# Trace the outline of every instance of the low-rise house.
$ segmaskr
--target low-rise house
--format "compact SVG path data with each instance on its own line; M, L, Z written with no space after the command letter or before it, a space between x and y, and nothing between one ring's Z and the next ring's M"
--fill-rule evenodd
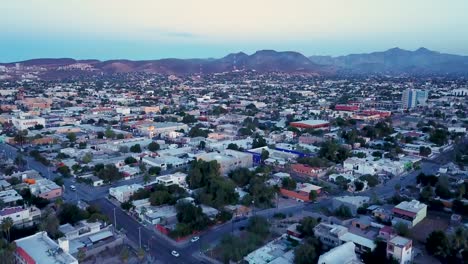
M322 187L318 186L308 183L301 183L303 184L299 184L296 186L296 190L288 190L284 188L280 188L280 191L283 196L287 196L287 197L295 199L298 201L305 202L309 202L310 200L310 194L313 190L314 191L318 194L320 194L321 188Z
M160 184L166 186L174 185L174 184L179 186L182 187L186 187L186 180L187 174L180 172L175 172L177 173L161 176L157 177L155 181L156 184Z
M109 189L109 194L122 203L128 201L131 195L132 195L137 191L140 189L144 188L142 185L138 184L132 184L130 185L126 185L115 187Z
M322 243L325 248L333 248L343 244L347 242L353 242L356 247L356 253L360 254L365 252L369 252L375 249L375 245L374 240L364 236L351 232L350 232L348 228L340 225L333 224L319 223L314 229L314 234Z
M397 259L399 264L407 264L412 263L412 240L409 239L404 237L398 236L394 236L387 241L387 257Z
M37 179L34 184L31 184L30 187L31 194L46 199L54 199L62 196L63 192L63 191L62 187L61 187L54 182L48 179Z
M0 212L0 223L3 219L10 218L13 220L13 224L15 225L24 224L30 222L35 219L40 217L41 215L41 211L37 208L36 207L24 208L20 206L16 206L18 207L11 207L3 208Z
M12 205L16 204L17 201L23 200L22 196L15 190L11 189L11 190L0 191L0 200L6 205Z
M307 165L301 164L292 164L291 167L292 171L293 171L299 174L306 175L310 177L317 177L322 174L323 171L324 173L324 169L322 168L316 167L312 167Z
M362 206L369 202L370 198L365 196L340 196L338 197L334 197L333 200L332 207L333 205L333 210L335 210L341 206L343 205L348 207L353 215L357 215L357 209Z
M416 200L410 201L404 201L394 207L392 211L392 224L394 225L400 222L406 224L409 228L413 227L425 218L427 214L427 205Z

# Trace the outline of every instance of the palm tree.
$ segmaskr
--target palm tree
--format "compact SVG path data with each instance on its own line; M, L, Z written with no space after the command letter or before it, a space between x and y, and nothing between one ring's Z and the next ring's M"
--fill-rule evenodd
M1 227L2 231L6 234L7 240L9 243L10 241L10 230L14 223L13 222L12 218L8 217L6 218L4 218L1 223Z
M141 262L143 260L146 254L144 250L141 248L137 251L137 254L138 258Z
M122 262L127 263L127 262L129 258L129 251L127 247L125 245L124 247L120 253L120 260L121 258Z
M81 249L79 249L77 256L78 260L80 263L83 262L86 257L86 253L84 249L83 251L82 247Z

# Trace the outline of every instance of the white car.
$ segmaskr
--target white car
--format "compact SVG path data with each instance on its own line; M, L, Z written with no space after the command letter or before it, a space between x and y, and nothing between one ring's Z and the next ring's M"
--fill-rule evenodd
M76 186L72 185L70 185L70 189L73 191L76 191Z
M178 257L181 255L176 251L174 249L171 253L173 256Z
M191 241L191 242L195 242L199 240L200 238L197 236L196 236L192 238Z

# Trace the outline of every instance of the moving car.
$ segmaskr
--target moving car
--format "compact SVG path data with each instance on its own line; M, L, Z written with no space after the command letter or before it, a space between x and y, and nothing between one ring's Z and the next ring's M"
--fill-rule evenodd
M171 253L173 256L178 257L181 255L176 251L174 249Z
M196 236L192 238L191 241L191 242L195 242L199 240L200 238L197 236Z
M73 191L76 191L76 186L72 185L70 185L70 189Z

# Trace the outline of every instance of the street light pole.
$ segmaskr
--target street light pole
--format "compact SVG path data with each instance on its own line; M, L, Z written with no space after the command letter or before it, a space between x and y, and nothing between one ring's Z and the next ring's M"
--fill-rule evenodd
M138 227L139 235L139 247L141 250L141 227Z
M117 230L116 217L116 209L114 206L113 210L114 216L114 229Z

